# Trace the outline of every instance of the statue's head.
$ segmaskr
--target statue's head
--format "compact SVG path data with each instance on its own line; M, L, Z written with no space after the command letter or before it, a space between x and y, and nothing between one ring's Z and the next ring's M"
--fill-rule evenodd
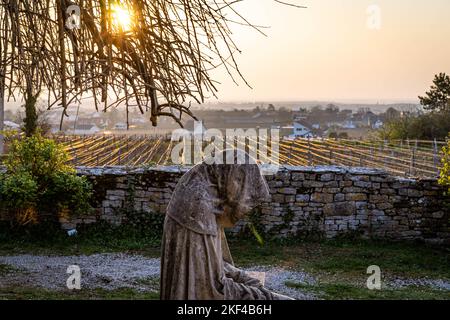
M244 153L228 152L220 152L215 159L207 159L187 172L179 181L175 189L167 209L167 215L176 220L179 224L196 232L203 234L216 235L218 225L224 227L232 227L261 203L270 201L269 190L257 164ZM218 159L221 155L223 160Z
M235 152L226 150L221 154L224 160L217 163L209 163L205 161L213 183L217 186L217 197L219 200L216 213L218 223L224 227L232 227L263 202L270 200L269 190L266 182L262 175L258 165L245 153L239 151Z

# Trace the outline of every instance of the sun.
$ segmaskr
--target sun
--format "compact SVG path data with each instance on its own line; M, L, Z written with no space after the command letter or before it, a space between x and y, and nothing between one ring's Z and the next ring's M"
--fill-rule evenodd
M125 7L118 5L114 5L111 9L111 18L113 27L114 27L121 31L128 31L132 29L133 23L133 17L131 11L129 10Z

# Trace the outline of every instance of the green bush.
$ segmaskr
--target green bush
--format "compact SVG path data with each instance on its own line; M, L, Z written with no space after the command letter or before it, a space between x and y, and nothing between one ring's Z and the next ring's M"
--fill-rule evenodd
M387 139L392 140L420 139L424 140L441 139L445 139L450 131L450 112L443 112L437 113L428 113L420 115L405 114L400 118L398 118L387 121L383 127L377 131L379 138L383 140Z
M450 139L447 146L443 148L443 153L444 155L442 159L442 167L440 172L440 176L439 183L444 186L446 186L449 188L448 192L450 195Z
M52 175L51 180L51 188L48 188L42 197L45 203L50 204L57 203L59 208L67 208L75 214L77 215L81 215L90 211L91 207L89 202L92 194L92 187L85 177L79 177L72 173L64 172L60 172L60 173Z
M44 180L52 176L52 174L63 173L75 173L75 169L67 164L69 157L65 150L53 140L46 138L39 134L20 140L15 140L12 142L11 149L6 159L5 163L8 174L13 174L22 171L28 172L37 179Z
M36 182L31 175L27 172L20 172L13 175L2 175L1 179L2 183L0 186L0 192L2 196L2 201L8 209L18 208L19 209L25 209L35 204L37 200L36 195L37 197L38 186Z
M78 215L89 212L92 208L89 203L92 193L92 187L85 177L78 177L74 168L68 164L69 157L63 148L54 141L43 137L39 133L33 136L12 142L11 149L5 161L6 171L0 178L0 200L2 207L7 209L7 213L12 214L21 225L31 222L41 222L46 219L57 221L63 215Z

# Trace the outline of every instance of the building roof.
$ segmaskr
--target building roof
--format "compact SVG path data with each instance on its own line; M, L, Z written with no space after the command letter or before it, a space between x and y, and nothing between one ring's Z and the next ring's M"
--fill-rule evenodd
M75 128L75 130L84 130L88 131L92 129L99 129L96 125L90 124L77 124Z
M313 125L307 121L300 119L302 120L294 121L294 126L296 123L301 125L311 130L313 129Z
M11 121L6 120L5 122L4 120L4 126L8 127L13 128L19 129L20 127L20 125L15 123Z

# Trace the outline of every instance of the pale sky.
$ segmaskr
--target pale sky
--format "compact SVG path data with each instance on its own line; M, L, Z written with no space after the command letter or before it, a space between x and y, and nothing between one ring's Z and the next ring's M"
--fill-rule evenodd
M296 9L280 5L270 0L246 0L235 7L253 23L271 27L264 30L268 37L264 37L253 30L239 26L234 27L234 37L243 53L237 57L241 68L254 90L249 89L242 83L237 87L226 76L222 69L214 72L214 77L222 83L219 87L219 101L263 101L322 100L371 102L414 101L429 88L436 73L443 72L450 73L450 0L289 0L298 4L305 5L308 9ZM377 5L381 10L380 30L368 28L369 14L367 10L372 5Z

